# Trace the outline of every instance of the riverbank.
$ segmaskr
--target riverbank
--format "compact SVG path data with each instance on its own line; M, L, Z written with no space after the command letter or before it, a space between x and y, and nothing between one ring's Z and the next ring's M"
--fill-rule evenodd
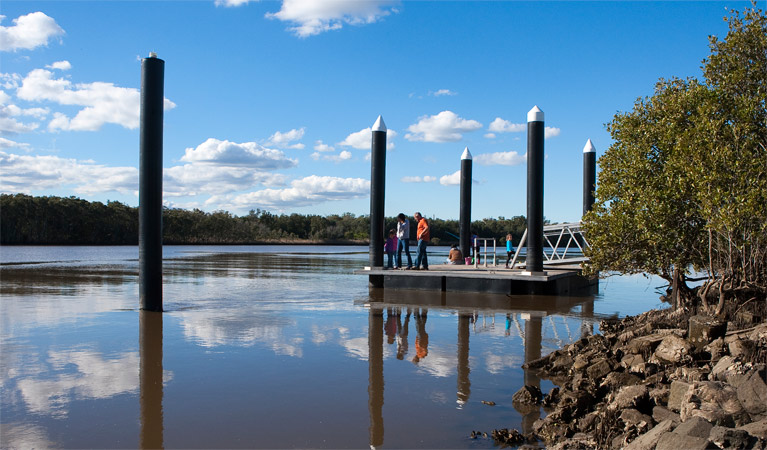
M543 406L549 415L536 421L530 434L524 435L515 430L501 429L491 432L497 445L517 446L541 441L551 448L643 449L767 448L767 322L737 330L733 324L669 310L652 311L617 321L603 321L600 327L603 333L584 338L523 366L558 385L544 396L536 386L525 386L513 396L516 409Z

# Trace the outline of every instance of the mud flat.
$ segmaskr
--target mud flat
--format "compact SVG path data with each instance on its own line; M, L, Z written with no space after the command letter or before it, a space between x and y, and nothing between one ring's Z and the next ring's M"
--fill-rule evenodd
M523 366L558 385L544 395L536 386L525 386L514 395L514 407L521 411L542 405L549 415L534 422L532 433L522 434L516 430L500 429L491 432L496 444L516 447L544 443L547 447L560 449L583 448L647 450L725 448L767 448L767 322L730 332L733 325L705 316L689 316L682 312L652 310L641 315L601 324L602 334L584 338Z

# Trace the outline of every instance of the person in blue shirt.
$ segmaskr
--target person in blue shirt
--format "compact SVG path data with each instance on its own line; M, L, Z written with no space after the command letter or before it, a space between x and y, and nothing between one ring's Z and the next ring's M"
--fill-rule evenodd
M506 237L506 247L507 255L506 268L509 268L512 257L514 253L514 249L512 243L512 236L509 232Z

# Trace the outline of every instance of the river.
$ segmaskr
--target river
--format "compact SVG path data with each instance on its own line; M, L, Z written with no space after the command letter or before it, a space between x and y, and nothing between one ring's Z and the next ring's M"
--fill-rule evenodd
M636 314L662 306L657 291L663 280L638 276L611 277L601 281L598 295L586 297L550 297L449 294L420 291L370 290L366 277L352 273L368 263L367 247L297 246L164 246L164 314L144 313L138 310L138 247L0 247L0 402L0 443L1 447L104 448L166 447L175 448L493 448L492 439L470 439L472 430L489 432L495 428L529 428L545 411L516 411L510 398L524 383L538 383L545 394L553 385L521 370L524 360L542 355L597 330L600 318ZM431 249L432 264L447 253L447 249Z

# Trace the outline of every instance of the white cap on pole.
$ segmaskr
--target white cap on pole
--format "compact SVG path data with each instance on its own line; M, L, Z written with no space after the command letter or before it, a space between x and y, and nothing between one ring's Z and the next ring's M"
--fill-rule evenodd
M595 148L590 138L587 142L583 149L583 153L595 152Z
M461 160L472 160L472 156L467 146L465 149L461 157Z
M383 119L381 115L379 115L375 123L372 128L372 131L387 131L387 129Z
M527 117L527 121L530 122L538 121L543 122L544 120L544 114L542 110L537 106L535 106L528 112Z

